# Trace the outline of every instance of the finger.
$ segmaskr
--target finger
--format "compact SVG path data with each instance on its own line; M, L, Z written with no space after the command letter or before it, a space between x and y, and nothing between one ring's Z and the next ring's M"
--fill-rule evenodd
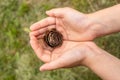
M65 62L63 60L59 59L56 60L49 63L47 63L45 64L40 67L40 71L41 71L54 70L55 69L62 68L64 64L63 62Z
M55 24L55 18L51 17L48 17L40 21L35 23L31 26L30 25L30 30L33 31L38 29L43 28L49 25Z
M37 35L37 39L43 39L45 35L46 34L42 34L38 36Z
M39 58L41 59L42 53L43 55L43 50L41 46L39 44L38 39L37 41L36 37L32 36L30 36L30 42L31 46L38 57Z
M43 38L46 32L56 27L54 26L56 25L49 25L51 26L47 26L47 28L43 29L45 28L31 32L31 35L34 35L38 38L36 39L40 39Z
M65 13L66 13L65 8L55 8L57 9L52 9L48 11L46 11L46 14L53 17L64 17Z
M47 63L40 67L40 71L54 70L55 69L69 67L76 66L77 65L81 63L79 62L85 58L85 56L81 54L80 54L79 50L73 49L65 53L57 59L48 63ZM72 60L71 61L71 59L72 59ZM71 65L72 65L73 66L71 66Z
M52 9L48 11L46 11L46 14L49 16L53 17L57 17L62 18L68 16L70 13L71 16L71 17L75 15L71 15L71 14L75 13L79 15L83 16L83 13L81 13L71 8L67 7L64 8L58 8Z
M48 25L48 30L50 30L57 27L55 26L57 25L50 25L49 27Z
M47 31L49 29L47 27L34 31L30 32L30 35L38 36L41 35Z

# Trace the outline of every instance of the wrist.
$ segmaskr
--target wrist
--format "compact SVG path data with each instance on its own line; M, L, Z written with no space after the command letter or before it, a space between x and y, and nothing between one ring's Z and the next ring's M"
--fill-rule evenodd
M94 39L98 37L99 37L109 34L108 31L109 33L109 29L108 25L106 25L103 21L102 23L102 19L97 16L96 17L96 13L91 13L93 14L89 14L87 15L89 20L90 20L90 25L89 25L91 33L93 34Z
M88 54L85 60L84 61L84 65L88 67L89 68L100 77L105 80L120 80L119 73L120 75L120 60L119 59L115 57L103 50L96 46L92 46L90 47L91 49Z
M100 49L100 48L96 46L97 45L93 43L89 43L88 45L87 43L87 48L85 53L86 55L86 56L82 63L83 65L89 67L90 68L97 63L98 63L99 60L101 60L101 57L104 56L104 51Z

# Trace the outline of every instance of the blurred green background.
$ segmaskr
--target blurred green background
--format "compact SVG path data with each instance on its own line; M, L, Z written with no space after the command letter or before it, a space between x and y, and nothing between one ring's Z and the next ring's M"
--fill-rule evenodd
M46 17L45 12L47 10L58 7L64 7L66 6L71 7L85 13L95 12L95 11L120 3L120 0L0 0L0 80L101 80L100 78L87 68L85 67L78 67L66 69L61 69L52 71L42 72L39 71L39 67L43 64L37 57L30 46L29 41L29 29L30 25L37 21L41 20L41 19ZM112 54L117 57L120 58L120 33L117 33L112 35L103 37L95 40L95 41L99 46Z

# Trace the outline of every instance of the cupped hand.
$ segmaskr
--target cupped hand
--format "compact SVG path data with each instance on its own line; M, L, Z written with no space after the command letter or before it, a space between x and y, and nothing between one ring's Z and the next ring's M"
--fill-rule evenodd
M34 51L38 57L38 58L44 62L46 63L40 67L40 69L41 71L52 70L60 68L72 67L74 66L85 65L85 61L88 56L90 57L91 54L92 56L92 49L91 49L92 47L91 46L95 44L92 42L76 42L68 41L64 41L61 47L55 48L55 49L51 51L43 46L44 43L39 43L39 40L34 35L30 35L30 43Z
M95 32L96 31L94 27L95 26L99 26L99 24L94 21L91 20L91 18L88 18L90 17L86 14L81 13L71 8L56 8L58 9L53 9L46 12L46 13L49 17L46 18L40 21L35 23L30 27L31 31L33 31L37 34L35 35L40 35L40 37L44 35L40 34L44 32L48 29L49 29L49 26L54 25L55 25L55 27L58 31L62 33L64 37L64 39L72 41L85 41L92 40L96 37Z

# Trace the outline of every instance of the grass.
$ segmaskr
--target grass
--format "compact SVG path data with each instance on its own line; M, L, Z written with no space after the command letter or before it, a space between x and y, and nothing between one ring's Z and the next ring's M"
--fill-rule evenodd
M53 0L55 1L51 0L0 0L0 80L102 80L91 71L87 68L83 67L79 67L68 69L61 69L52 71L42 72L39 71L39 67L43 64L36 56L31 48L29 44L29 34L28 36L29 30L29 26L33 23L40 20L45 17L46 17L45 12L47 10L52 9L50 8L63 7L68 6L76 9L82 12L88 13L92 12L120 3L119 0ZM97 39L95 41L100 47L106 50L117 57L120 58L120 47L118 43L120 43L120 33L116 33L118 34L115 34Z

